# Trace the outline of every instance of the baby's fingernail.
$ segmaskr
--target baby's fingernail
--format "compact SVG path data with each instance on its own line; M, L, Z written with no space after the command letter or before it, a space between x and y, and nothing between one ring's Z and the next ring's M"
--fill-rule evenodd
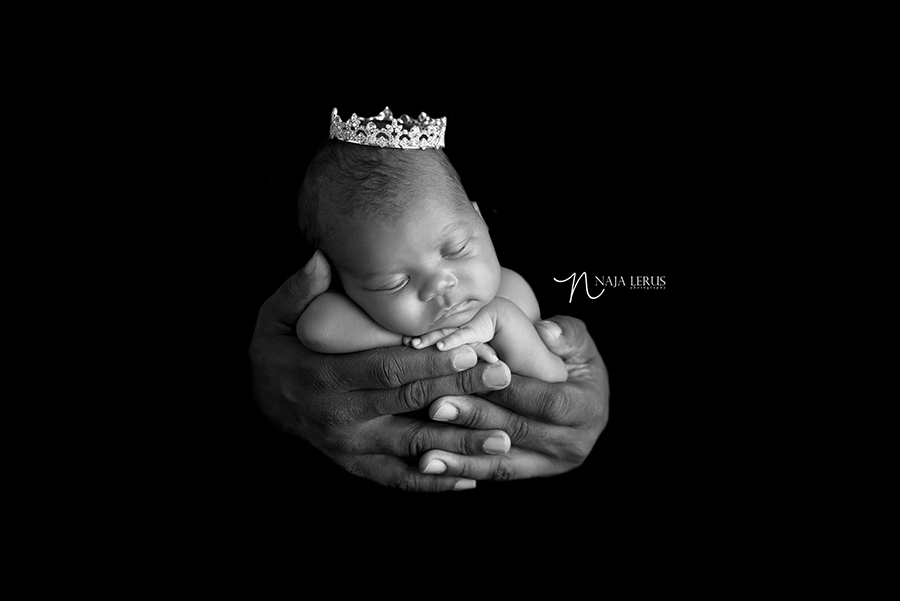
M449 402L444 402L435 412L431 418L437 421L451 421L457 418L459 414L458 408Z
M475 352L471 347L463 346L452 356L452 366L458 371L470 368L476 365L478 360L477 354Z
M421 343L421 339L417 338L416 338L412 340L412 344L414 347L418 347Z
M485 441L483 445L483 450L489 454L502 454L507 452L510 447L510 439L504 432L499 434L494 434Z
M499 362L490 365L483 373L482 379L485 385L494 388L503 388L509 384L510 378L510 374L509 370L505 364Z
M442 341L437 343L437 346L439 350L443 350L445 343Z
M421 472L428 474L441 474L447 470L447 465L442 461L438 459L432 459Z
M309 275L313 274L316 270L318 266L318 262L320 251L316 250L303 269L304 274Z
M472 489L476 487L476 481L469 479L460 479L454 486L454 490L467 490Z
M554 322L547 320L546 320L539 322L548 332L554 340L559 339L561 333L561 329L559 325Z

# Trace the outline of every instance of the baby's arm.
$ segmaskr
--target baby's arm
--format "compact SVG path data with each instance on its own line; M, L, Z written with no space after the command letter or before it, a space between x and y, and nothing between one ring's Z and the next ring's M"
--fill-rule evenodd
M403 345L402 336L380 326L346 295L334 292L325 292L314 299L301 315L296 327L297 334L304 346L318 353L349 353L377 348Z
M461 345L490 341L500 356L515 373L549 382L558 382L567 380L567 370L562 359L548 350L541 339L529 317L514 302L498 296L479 311L471 321L437 343L438 349L443 351L452 349Z

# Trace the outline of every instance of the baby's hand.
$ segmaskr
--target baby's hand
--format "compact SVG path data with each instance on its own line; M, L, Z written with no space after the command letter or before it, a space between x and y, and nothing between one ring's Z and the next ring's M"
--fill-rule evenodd
M480 343L485 343L493 339L496 329L496 306L492 303L482 308L469 323L459 328L450 328L446 330L455 330L438 337L436 344L439 350L444 351L450 350L465 344L474 345ZM488 362L493 362L497 360L495 353L493 361Z
M405 345L413 347L417 349L425 348L431 346L453 333L456 332L458 328L453 327L449 328L445 328L433 331L417 337L405 336L402 338Z
M403 344L418 349L426 348L437 343L440 350L448 350L456 346L443 348L444 341L449 337L460 329L454 327L436 330L417 337L407 336L403 336ZM498 361L497 355L493 348L485 342L477 341L472 341L459 344L470 344L476 352L477 356L489 363L494 363Z

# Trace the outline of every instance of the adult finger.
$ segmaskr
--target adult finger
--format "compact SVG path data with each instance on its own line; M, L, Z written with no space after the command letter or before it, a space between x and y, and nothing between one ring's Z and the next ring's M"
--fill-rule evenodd
M260 309L257 328L280 332L286 328L293 332L299 317L313 299L327 290L331 281L331 273L327 260L322 256L321 252L317 250L302 269L288 278L271 297L264 302Z
M352 473L375 481L385 486L394 487L409 491L426 492L459 491L475 488L476 482L472 479L455 476L447 476L424 474L414 466L397 457L386 455L365 455L354 460L346 469Z
M402 416L385 416L367 422L356 438L357 442L354 450L358 452L384 454L395 456L417 458L429 450L440 449L454 453L471 455L490 454L495 455L507 452L511 446L510 436L501 430L493 429L476 430L445 424L425 422L421 420Z
M507 454L494 456L466 456L439 450L430 451L421 457L418 467L423 474L438 476L454 476L479 480L494 480L503 481L553 475L565 471L550 458L542 454L514 447Z
M559 356L567 363L572 362L583 362L594 356L599 354L584 322L576 318L568 316L556 316L550 319L538 322L536 329L544 343L550 351Z
M412 381L396 388L380 391L380 398L374 403L363 407L363 416L368 411L369 418L379 415L394 415L423 409L436 399L443 396L453 396L501 390L510 384L512 376L508 366L501 361L491 364L479 363L474 367L452 375Z
M582 418L580 405L578 401L581 397L577 384L570 381L562 383L548 383L537 379L513 375L510 384L502 390L494 391L484 395L488 400L523 416L551 424L571 426L579 424Z
M454 374L473 367L478 363L478 356L472 348L467 346L444 353L432 348L418 350L408 347L396 346L349 354L329 355L330 366L336 377L340 377L346 388L356 390L392 389L417 380Z
M552 454L553 449L552 444L559 437L558 426L544 423L521 415L475 395L445 396L433 402L429 408L429 415L433 420L475 430L502 430L509 435L512 445L523 446L532 450L540 450ZM449 451L454 451L446 447L439 447Z

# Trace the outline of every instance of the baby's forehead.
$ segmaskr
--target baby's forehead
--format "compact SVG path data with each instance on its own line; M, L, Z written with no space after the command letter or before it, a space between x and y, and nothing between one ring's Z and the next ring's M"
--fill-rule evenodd
M403 227L415 227L418 237L427 237L440 235L469 224L477 215L472 205L467 199L439 193L440 191L430 190L420 195L414 195L402 202L395 204L386 210L376 210L369 212L360 212L353 216L353 224L356 230L371 230L385 236L390 236Z
M358 266L378 264L383 260L394 261L399 256L428 253L445 245L468 233L473 233L480 223L480 219L471 204L465 207L429 196L420 203L413 203L395 215L357 215L333 238L337 248L332 249L341 257L341 264L356 272Z

